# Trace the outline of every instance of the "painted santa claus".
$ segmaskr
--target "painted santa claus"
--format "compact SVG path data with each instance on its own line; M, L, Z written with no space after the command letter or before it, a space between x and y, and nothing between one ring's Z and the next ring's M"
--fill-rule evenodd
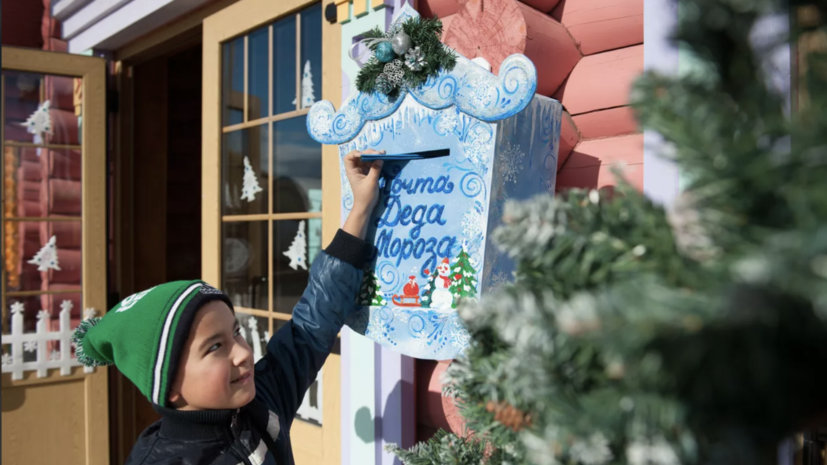
M435 287L431 297L431 308L440 311L452 311L453 297L449 290L451 279L449 275L450 269L449 259L447 257L436 267L438 275L434 283Z

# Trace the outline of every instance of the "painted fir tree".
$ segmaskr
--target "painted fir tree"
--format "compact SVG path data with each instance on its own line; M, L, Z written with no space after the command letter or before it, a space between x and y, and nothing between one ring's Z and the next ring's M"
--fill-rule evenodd
M473 262L467 251L467 243L464 242L460 252L451 268L451 284L449 291L454 297L452 308L456 308L461 300L469 298L476 298L477 294L477 271Z
M384 306L388 304L381 291L381 286L378 277L374 271L370 270L365 272L363 276L363 280L361 284L360 290L357 296L357 305L364 306Z
M428 277L427 281L424 287L420 301L422 308L431 308L432 298L436 283L436 279L438 275L436 271L424 270Z

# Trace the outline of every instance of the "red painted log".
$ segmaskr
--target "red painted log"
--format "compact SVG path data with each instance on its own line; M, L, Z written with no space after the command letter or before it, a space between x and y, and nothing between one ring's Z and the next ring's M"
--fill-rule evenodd
M544 13L551 12L558 4L561 0L519 0L524 3Z
M428 18L436 15L443 20L443 25L445 26L445 18L458 12L467 0L419 0L417 4L417 8L420 14L424 18Z
M81 167L81 150L47 150L41 157L41 167L42 173L41 175L44 179L51 178L80 181L82 172Z
M81 282L81 271L82 255L81 250L57 248L58 258L58 265L62 270L55 270L51 269L41 273L42 280L47 282L50 287L56 284L63 284L79 286ZM35 266L30 264L27 266Z
M445 32L449 28L451 23L452 23L456 16L456 14L452 14L445 17L442 17L441 20L443 24L443 29Z
M74 112L74 77L54 76L48 75L45 79L45 91L46 97L50 102L50 108L70 111Z
M52 236L56 236L56 244L58 248L65 249L80 249L82 244L81 225L80 221L63 222L41 223L39 227L39 233L40 243L45 244Z
M68 215L75 216L81 214L81 182L68 180L53 179L48 181L48 189L42 189L40 193L40 202L44 215Z
M577 115L572 118L577 127L583 139L589 139L611 137L632 134L639 132L638 124L633 111L629 106L614 108Z
M643 43L643 0L562 0L551 15L560 21L574 38L583 54L588 55Z
M562 167L568 158L575 146L580 142L581 136L576 125L567 111L564 111L563 114L561 128L560 141L558 149L557 172L559 173Z
M48 143L55 144L79 145L78 119L74 111L55 109L51 109L50 113L52 124L52 135L46 137Z
M584 57L574 68L566 82L554 95L573 116L588 112L628 105L631 88L634 81L643 70L643 45L635 46Z
M38 201L40 198L40 194L42 183L39 181L31 181L25 180L18 183L17 190L17 199L24 201Z
M597 188L610 187L616 185L617 181L611 169L620 167L624 177L636 188L642 191L643 183L643 134L582 141L574 149L558 175L556 188L558 191L573 187L588 188Z
M417 412L417 422L427 428L442 429L459 434L463 432L464 422L453 403L453 399L442 395L442 384L441 377L451 362L446 360L438 362L427 360L416 360L416 370L417 386L416 390Z
M41 170L40 164L32 161L22 160L18 169L18 179L21 180L39 183L42 179Z
M484 57L492 66L492 72L498 74L500 65L505 58L516 53L523 53L534 62L538 73L537 94L550 95L562 84L582 55L563 25L546 15L516 0L469 0L457 14L444 35L444 42L458 52L469 58Z

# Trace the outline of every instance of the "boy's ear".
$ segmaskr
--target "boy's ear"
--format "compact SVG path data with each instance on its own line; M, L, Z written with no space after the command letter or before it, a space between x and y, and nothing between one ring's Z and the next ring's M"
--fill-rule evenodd
M171 406L178 409L178 405L182 399L182 395L178 392L173 390L170 390L168 398L169 401Z

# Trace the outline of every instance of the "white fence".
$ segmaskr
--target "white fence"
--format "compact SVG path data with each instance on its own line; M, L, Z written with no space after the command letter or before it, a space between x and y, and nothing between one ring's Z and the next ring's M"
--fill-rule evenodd
M11 334L2 334L2 345L11 345L11 354L4 353L2 357L2 373L12 373L12 380L22 380L24 371L37 371L37 377L46 377L49 369L60 369L61 375L70 375L72 367L83 366L72 354L72 346L71 337L74 330L71 326L71 311L73 306L71 301L65 300L61 305L61 311L59 315L59 331L55 332L49 331L49 326L51 315L47 310L40 310L37 316L36 333L24 333L24 305L18 302L11 305ZM37 352L36 361L24 362L24 352ZM48 351L49 341L60 341L59 350ZM94 310L86 310L84 318L94 317ZM84 372L89 373L95 372L93 367L85 367Z

